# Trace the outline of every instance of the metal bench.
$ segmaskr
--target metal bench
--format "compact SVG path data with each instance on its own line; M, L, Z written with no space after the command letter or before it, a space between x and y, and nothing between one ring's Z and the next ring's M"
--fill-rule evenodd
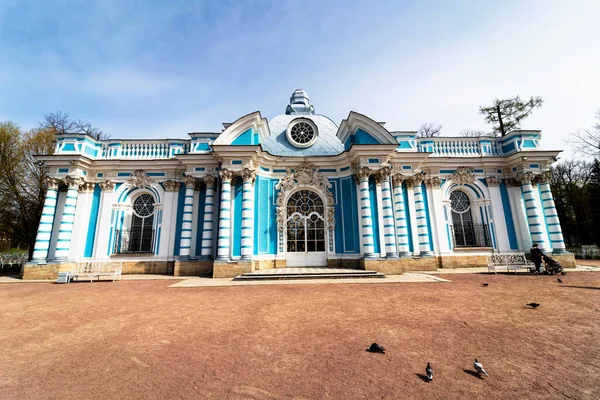
M95 277L98 281L103 275L113 279L113 283L116 279L121 280L122 266L122 262L106 261L93 261L89 262L78 262L74 268L69 273L69 277L77 280L81 277L89 278L91 283Z
M530 271L535 268L534 264L530 261L526 259L525 253L501 253L499 254L494 254L486 255L486 257L488 268L488 272L494 271L495 275L497 272L497 268L506 268L508 273L511 269L516 273L518 269L526 269Z

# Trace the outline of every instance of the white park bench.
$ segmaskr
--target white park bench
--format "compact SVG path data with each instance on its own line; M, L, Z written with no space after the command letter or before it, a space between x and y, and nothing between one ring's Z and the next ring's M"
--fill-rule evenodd
M534 264L530 261L526 259L525 253L500 253L498 254L492 254L486 255L486 257L488 268L488 272L494 271L494 273L497 273L497 268L506 268L508 273L512 269L515 273L520 269L526 269L529 271L533 268L535 268Z
M121 280L122 266L122 262L104 261L94 261L90 262L78 262L74 268L69 273L69 277L78 280L82 277L89 279L91 283L95 277L98 281L102 276L106 276L110 278L114 281L118 279Z

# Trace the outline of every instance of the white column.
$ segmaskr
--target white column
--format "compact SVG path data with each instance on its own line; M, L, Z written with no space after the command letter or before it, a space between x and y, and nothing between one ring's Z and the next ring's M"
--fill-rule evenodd
M425 179L425 185L427 190L428 198L427 200L430 212L432 235L434 242L434 251L442 253L450 251L450 247L448 233L446 226L446 219L444 213L444 206L442 201L441 184L441 179L435 176Z
M197 181L195 177L189 176L184 177L185 188L186 187L185 193L183 214L180 241L180 249L179 253L180 259L189 259L191 254L192 234L192 225L194 209L194 192Z
M502 198L499 185L500 185L500 180L496 177L491 176L486 178L486 181L488 185L488 189L490 196L492 214L490 217L493 222L497 247L498 252L506 252L511 250L508 235L508 231L505 219L504 208L502 201Z
M412 177L414 184L413 191L414 189L414 199L416 219L416 230L418 234L418 243L420 256L431 256L429 236L427 225L428 218L426 210L425 200L422 191L421 183L424 178L422 174L417 174Z
M255 171L244 167L242 174L243 181L242 200L241 236L241 260L251 260L253 253L253 231L254 227L253 225L254 207L253 203L254 191Z
M72 260L79 260L83 258L85 253L86 243L88 231L92 216L91 215L91 211L93 199L93 193L95 184L91 182L83 182L80 187L77 202L77 206L75 214L72 239L68 258Z
M77 178L67 177L65 180L68 188L60 227L58 232L57 245L54 258L58 261L66 261L68 258L71 242L77 204L78 190L82 181L81 178Z
M214 198L214 176L208 175L203 178L206 185L206 189L204 211L204 215L201 246L201 258L210 258L212 255L213 244Z
M113 250L108 248L111 236L116 233L111 232L111 218L115 184L112 181L108 180L100 183L101 193L99 208L98 222L95 237L96 242L94 246L93 258L100 259L105 258L111 254Z
M363 240L363 246L362 250L364 258L374 258L375 256L374 252L372 216L370 204L369 187L369 177L371 173L370 169L362 166L356 174L356 178L360 185L360 204L361 226L361 232Z
M516 231L519 251L527 251L532 245L524 202L522 193L519 181L514 178L505 179L509 196L509 201L512 213L514 226Z
M534 188L532 185L533 173L529 172L525 173L520 173L517 178L521 183L521 188L524 200L525 208L531 239L533 243L537 243L542 250L547 249L547 242L544 237L543 232L541 215L543 215L538 208L533 193Z
M419 243L419 239L417 225L417 218L415 208L415 204L414 183L412 178L406 179L407 193L407 197L410 220L411 230L410 234L412 239L413 247L413 256L420 256Z
M560 254L566 253L566 248L561 228L549 182L550 177L550 173L549 171L537 176L537 178L540 183L540 192L543 211L551 242L553 253Z
M182 183L170 180L162 182L165 192L165 197L163 207L162 223L160 236L159 253L159 257L166 259L170 259L174 254L176 222L177 222L177 211L179 190Z
M191 257L196 259L197 249L200 245L198 238L198 232L199 204L199 197L200 183L198 180L194 189L194 195L193 199L194 205L194 210L192 218L192 232L191 243L192 241L191 250Z
M225 261L229 260L230 256L231 230L231 182L233 175L232 171L223 168L219 173L221 180L221 193L219 217L219 224L217 248L217 260L221 261Z
M378 173L379 179L381 183L382 207L383 234L384 234L385 249L386 257L391 258L397 258L397 251L394 227L394 219L392 203L392 196L390 184L390 180L391 168L386 166L380 169Z
M56 208L58 193L58 186L59 182L57 179L48 177L46 181L47 187L48 187L36 238L31 263L45 264L47 260L52 230Z
M404 176L400 174L395 174L392 179L393 184L396 232L397 246L400 258L410 256L408 236L409 234L407 224L402 184L404 180Z

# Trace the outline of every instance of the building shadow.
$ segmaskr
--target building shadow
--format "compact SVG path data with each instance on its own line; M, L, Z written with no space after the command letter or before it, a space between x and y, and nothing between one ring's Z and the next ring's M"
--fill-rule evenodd
M466 369L463 369L463 370L466 374L470 375L479 379L484 379L481 376L481 375L474 371Z
M419 378L425 382L429 383L430 381L426 375L418 373L414 374Z
M600 290L600 287L581 286L569 285L562 285L562 287L567 288L576 288L583 289L596 290Z

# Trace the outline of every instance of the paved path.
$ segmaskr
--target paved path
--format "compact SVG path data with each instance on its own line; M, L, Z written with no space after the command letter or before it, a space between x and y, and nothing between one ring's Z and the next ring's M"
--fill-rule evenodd
M270 280L258 281L234 281L228 278L217 279L201 277L190 277L170 286L175 288L208 286L212 287L229 286L278 285L283 284L287 285L310 284L345 284L349 283L356 284L373 284L402 283L451 282L451 281L435 276L424 274L410 273L406 273L402 275L389 275L384 278L355 278L319 279Z

